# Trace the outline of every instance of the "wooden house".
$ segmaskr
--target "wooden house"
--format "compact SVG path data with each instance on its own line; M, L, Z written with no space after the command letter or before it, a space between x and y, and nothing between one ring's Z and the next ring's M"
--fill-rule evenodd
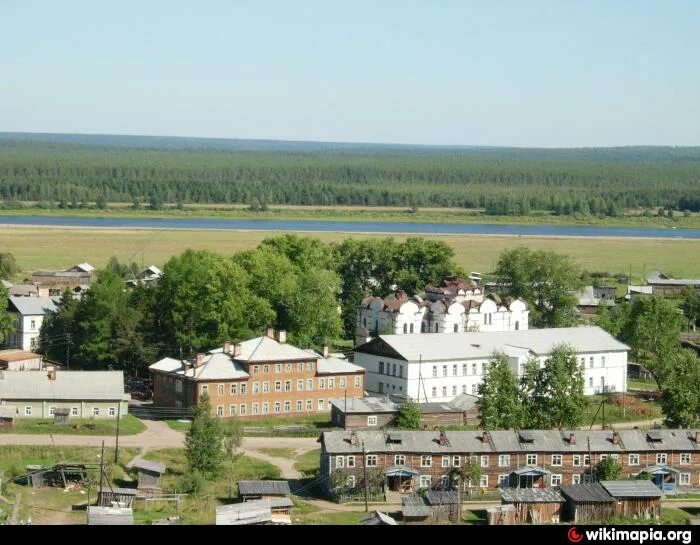
M239 498L244 502L252 500L266 499L285 498L292 494L291 493L288 482L283 480L247 480L238 482L239 494Z
M134 460L134 462L132 467L138 471L138 489L140 490L144 489L149 490L161 488L160 478L165 473L166 469L165 464L140 459Z
M503 489L501 493L502 504L512 504L515 509L515 524L520 524L531 523L535 524L560 523L561 507L565 500L557 491L551 488L523 488L521 489Z
M599 522L614 517L616 513L616 501L598 482L573 485L562 485L559 490L566 501L563 507L562 512L562 518L570 522L579 523Z
M617 502L616 509L616 515L622 517L645 518L645 519L656 518L660 517L662 491L649 480L619 480L617 481L601 481L600 484Z

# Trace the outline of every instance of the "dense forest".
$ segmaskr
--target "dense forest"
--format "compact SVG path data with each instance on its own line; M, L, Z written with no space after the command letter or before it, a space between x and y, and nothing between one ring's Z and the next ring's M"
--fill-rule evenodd
M91 202L247 203L317 205L381 205L479 208L492 215L526 215L538 209L562 215L577 214L615 217L624 209L637 207L700 211L700 148L629 148L590 150L523 150L504 148L419 148L380 146L340 148L299 147L304 151L273 151L260 145L256 151L210 147L170 148L163 144L149 148L143 140L136 147L96 145L59 141L33 141L16 139L0 136L0 199L6 201Z

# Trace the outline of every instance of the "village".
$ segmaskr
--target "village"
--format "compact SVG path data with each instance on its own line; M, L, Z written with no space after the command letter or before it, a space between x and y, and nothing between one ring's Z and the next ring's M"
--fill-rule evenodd
M148 337L124 340L126 359L101 359L98 334L68 328L66 320L97 328L85 310L106 289L141 302L167 288L179 272L174 266L100 270L85 262L57 271L37 271L23 281L5 278L7 328L0 356L0 524L360 524L371 525L432 524L689 523L700 517L700 434L696 377L683 365L697 366L698 339L695 335L700 279L676 279L655 270L643 285L578 281L555 300L544 301L555 280L530 279L518 293L502 256L499 275L443 274L411 288L380 281L369 273L363 280L365 290L344 313L347 341L320 335L303 343L303 327L287 330L280 318L241 336L242 329L148 351ZM669 316L680 324L666 345L642 343L644 312L659 313L671 304ZM208 316L187 305L181 311L204 323ZM546 319L559 305L565 308L567 320Z

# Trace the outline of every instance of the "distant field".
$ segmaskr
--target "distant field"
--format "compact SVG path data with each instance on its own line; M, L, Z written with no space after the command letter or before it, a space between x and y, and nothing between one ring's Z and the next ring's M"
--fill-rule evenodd
M87 261L99 268L104 266L112 255L123 261L134 261L140 264L162 266L170 257L190 248L211 250L226 254L255 247L264 239L281 233L192 230L127 230L12 227L1 227L0 232L0 252L13 252L25 278L32 270L63 268L79 262ZM570 255L582 267L590 271L604 271L614 274L629 274L631 266L633 281L639 281L651 270L660 269L675 276L700 277L700 240L524 237L460 235L426 236L430 239L443 240L455 249L457 263L469 271L491 272L503 250L521 245L536 249L553 250ZM313 233L312 236L327 242L342 240L346 238L382 238L386 235L351 235L339 233ZM404 240L404 236L396 236L396 240Z

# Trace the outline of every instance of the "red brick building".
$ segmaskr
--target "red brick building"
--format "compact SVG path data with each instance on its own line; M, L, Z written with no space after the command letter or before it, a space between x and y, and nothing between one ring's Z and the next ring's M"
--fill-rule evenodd
M364 369L347 361L329 356L326 348L322 355L312 350L303 350L286 343L286 332L280 331L275 339L273 330L268 330L268 334L239 344L225 343L223 347L201 354L190 360L165 358L149 366L153 387L153 398L155 407L188 408L198 403L203 393L208 394L214 415L222 417L238 417L294 416L330 411L329 399L347 395L348 398L362 397L364 392Z

